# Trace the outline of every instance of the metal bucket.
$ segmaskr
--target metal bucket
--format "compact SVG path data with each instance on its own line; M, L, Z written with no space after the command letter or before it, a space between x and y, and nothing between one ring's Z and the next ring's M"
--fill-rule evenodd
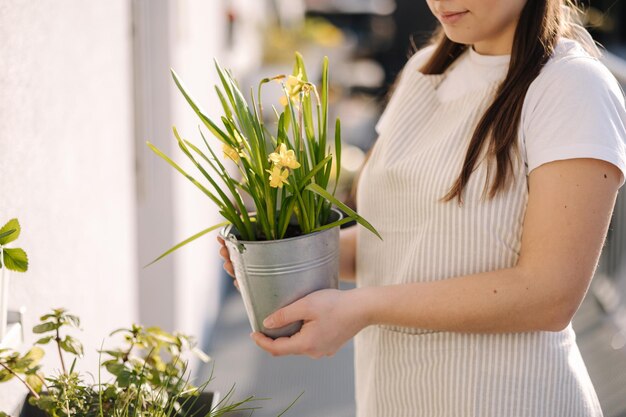
M277 329L266 329L261 322L272 313L317 290L338 288L339 262L339 227L296 237L269 241L242 241L237 238L238 233L234 227L228 226L219 232L226 243L251 326L254 331L259 331L272 338L291 336L300 330L303 322L297 322ZM333 209L328 223L342 219L342 213Z

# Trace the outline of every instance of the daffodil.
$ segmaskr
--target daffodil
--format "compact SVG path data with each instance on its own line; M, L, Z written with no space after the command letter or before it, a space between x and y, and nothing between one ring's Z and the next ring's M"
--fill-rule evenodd
M282 188L284 184L288 184L287 178L289 174L289 169L282 169L278 166L274 166L271 170L265 170L270 174L269 179L271 187L276 188Z
M289 75L285 84L286 89L289 96L293 99L297 99L305 83L303 80L303 76L302 71L299 71L297 75Z
M230 159L234 161L236 163L238 163L240 159L240 156L238 151L232 147L224 143L222 146L223 155L225 159Z
M295 154L293 150L287 150L286 144L281 144L276 150L276 151L270 154L269 157L270 161L274 163L274 165L280 168L284 167L292 169L298 169L301 165L297 161Z

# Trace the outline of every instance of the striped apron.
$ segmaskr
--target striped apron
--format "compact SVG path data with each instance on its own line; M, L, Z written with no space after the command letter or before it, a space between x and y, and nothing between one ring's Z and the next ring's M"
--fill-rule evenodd
M487 172L485 163L481 163L472 176L464 192L464 205L440 202L459 174L470 138L480 118L493 99L498 83L445 102L439 100L436 89L446 75L425 75L415 70L405 71L399 85L378 125L379 138L361 175L358 191L358 211L378 229L384 241L359 227L357 246L357 286L362 287L431 281L511 267L516 264L520 250L523 221L528 197L526 158L523 140L519 140L514 185L491 200L482 197ZM388 326L369 326L355 337L355 371L357 417L585 417L602 415L596 395L579 352L571 326L560 332L541 332L506 334L464 334Z

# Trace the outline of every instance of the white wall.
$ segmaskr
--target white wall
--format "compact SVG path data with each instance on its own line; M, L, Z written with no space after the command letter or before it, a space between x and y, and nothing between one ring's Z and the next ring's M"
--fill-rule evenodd
M65 307L82 317L84 330L81 335L87 354L84 368L94 369L97 362L96 350L110 330L136 320L136 245L132 85L130 5L126 0L91 1L77 0L47 1L1 0L0 9L0 223L17 216L24 227L19 242L30 257L29 273L13 276L9 302L13 307L26 306L26 328L30 329L40 315L52 307ZM0 410L11 411L24 389L14 384L1 384L0 389ZM46 370L59 366L51 350ZM32 342L34 337L27 335L27 342Z
M37 1L1 0L0 5L0 193L0 222L18 216L24 228L20 243L30 255L31 267L27 274L13 278L10 294L11 307L27 306L26 327L30 330L38 317L52 307L64 306L83 318L83 340L88 354L82 369L95 371L97 362L96 350L109 330L135 322L200 336L212 325L218 314L221 267L214 233L194 243L149 268L141 268L167 248L210 225L220 221L212 202L148 149L144 141L150 140L179 161L184 161L170 130L174 123L185 137L196 142L198 120L176 89L168 70L174 67L208 115L218 119L221 113L212 86L218 82L212 63L215 56L228 66L240 66L238 74L258 60L258 54L245 54L258 49L243 43L233 51L225 51L225 2L213 0L119 0L103 2L78 0ZM18 384L0 384L0 410L10 411L24 391ZM47 370L59 366L51 353ZM34 339L28 336L25 347ZM248 56L243 61L234 56Z
M178 1L154 0L135 0L134 5L134 17L136 32L134 55L136 84L138 185L139 263L144 265L175 244L214 224L221 222L213 203L188 181L147 148L144 141L149 140L196 176L195 168L191 167L176 144L171 127L175 124L182 136L198 144L200 140L197 127L200 122L177 89L169 73L170 66L176 70L193 96L210 117L219 117L218 101L213 92L213 85L217 82L212 60L222 49L223 35L221 2L197 0ZM192 243L152 266L139 270L139 289L140 319L144 324L161 326L168 330L177 330L200 337L216 318L219 306L219 289L221 269L214 233ZM220 148L214 141L216 152Z
M214 85L218 83L213 60L221 54L224 40L224 13L218 2L201 0L190 0L177 3L173 13L176 29L173 35L173 47L172 66L183 80L196 101L210 118L218 121L221 114L219 101L214 91ZM177 308L177 329L200 337L203 331L211 327L218 314L221 271L221 260L218 255L218 247L215 237L218 232L213 232L183 248L178 254L176 266L177 290L175 301ZM214 204L193 185L180 175L176 173L174 196L176 214L176 243L196 233L222 221ZM201 122L171 81L170 85L172 90L172 122L182 136L202 148L203 143L197 128ZM221 144L204 128L205 136L217 154L221 156ZM189 162L185 167L200 178L200 173ZM177 160L182 162L184 157L177 147L173 154L178 155ZM170 140L174 140L170 129Z

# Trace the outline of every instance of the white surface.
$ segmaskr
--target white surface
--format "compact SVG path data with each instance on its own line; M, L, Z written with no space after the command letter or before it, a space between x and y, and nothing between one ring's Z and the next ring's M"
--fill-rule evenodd
M21 349L23 341L22 334L23 334L22 325L19 323L11 323L7 325L5 334L0 341L0 349Z
M7 331L7 324L8 302L8 290L10 275L6 267L3 264L0 270L0 345L4 338ZM0 261L3 262L3 251L0 247Z
M223 114L213 87L219 82L212 59L220 58L224 38L223 15L212 1L195 0L177 3L178 7L174 14L177 24L173 45L172 66L177 72L196 101L212 120L217 120ZM218 314L221 270L221 259L218 254L218 245L215 239L217 232L212 232L179 251L176 260L176 272L177 278L175 298L178 330L199 337L206 328L211 328ZM213 225L223 221L213 202L181 175L175 172L174 189L174 208L176 213L175 230L175 244ZM197 127L202 124L171 80L172 113L170 124L175 125L182 136L204 150L204 145ZM202 175L184 156L176 146L173 153L177 161L185 161L184 166L199 179ZM204 128L205 136L217 154L221 156L221 144ZM174 137L170 129L168 133L173 143Z
M191 165L176 144L172 129L174 124L182 137L197 144L201 143L198 131L199 120L177 89L169 73L170 67L176 71L193 97L209 116L219 118L217 110L218 101L213 92L213 85L217 82L212 59L219 56L223 42L222 13L213 3L198 0L178 2L138 0L134 3L135 43L136 143L138 167L138 199L139 261L140 267L147 264L169 248L208 227L221 221L212 202L191 183L150 150L145 143L148 139L197 178L196 169ZM153 265L139 271L140 320L147 325L158 325L170 331L176 330L199 337L214 321L219 305L219 276L221 268L214 236L216 232L192 243Z
M136 282L132 111L130 7L128 1L87 2L76 0L65 0L56 2L4 0L0 3L0 142L0 223L16 216L23 227L19 242L29 255L30 265L27 274L13 274L10 287L9 308L25 306L26 347L35 339L29 332L40 316L53 307L65 307L81 317L84 331L75 333L84 342L86 354L82 368L94 370L98 359L96 350L111 330L134 321L136 317ZM0 410L11 411L25 391L19 384L7 383L0 386ZM56 357L50 349L45 360L48 373L59 366Z

